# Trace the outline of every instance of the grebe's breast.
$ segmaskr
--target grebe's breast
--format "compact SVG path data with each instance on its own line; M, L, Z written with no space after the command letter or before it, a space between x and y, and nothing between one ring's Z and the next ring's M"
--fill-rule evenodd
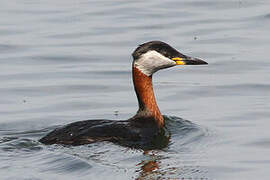
M136 148L148 149L155 148L162 148L167 146L169 139L169 135L165 133L164 128L159 128L154 121L148 119L142 118L137 119L132 118L128 120L119 121L111 120L90 120L80 121L72 123L60 128L56 129L41 139L40 138L40 142L47 144L56 144L75 145L79 145L88 144L101 141L108 141L129 147ZM164 145L160 145L161 142Z

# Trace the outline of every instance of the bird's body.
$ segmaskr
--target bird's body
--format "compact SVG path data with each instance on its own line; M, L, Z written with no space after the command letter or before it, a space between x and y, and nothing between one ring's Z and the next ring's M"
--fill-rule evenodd
M57 144L76 145L80 145L87 144L100 141L108 141L122 145L130 147L147 149L148 148L154 146L154 140L164 133L156 124L153 120L147 119L140 119L140 121L136 121L135 119L130 119L128 120L119 121L109 120L92 120L80 121L69 124L61 128L56 129L40 140L42 143L49 144ZM166 137L169 138L169 136Z
M75 122L67 125L61 128L56 129L41 139L40 142L47 144L81 145L101 141L110 141L121 145L138 148L143 148L145 149L153 147L162 146L168 142L169 136L164 125L164 119L157 105L154 94L152 83L152 74L159 70L177 65L194 64L208 64L201 60L185 56L164 42L156 41L150 41L152 42L145 43L139 46L133 53L133 58L132 71L134 88L138 99L139 109L134 117L127 120L120 121L108 120L90 120Z

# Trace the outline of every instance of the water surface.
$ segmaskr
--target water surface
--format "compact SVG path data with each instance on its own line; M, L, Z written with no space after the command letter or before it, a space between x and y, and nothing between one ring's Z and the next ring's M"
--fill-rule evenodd
M44 1L22 0L9 1L5 0L0 3L0 79L1 83L0 90L0 175L1 179L112 179L183 179L262 179L269 179L270 150L269 111L270 106L269 59L270 40L269 31L270 14L268 1L234 1L194 0L186 2L173 0L169 1L96 1L80 0L56 1L48 0ZM131 79L131 53L139 44L150 40L161 40L170 44L183 53L206 60L209 66L195 66L176 67L158 72L154 77L155 93L162 113L168 116L171 126L172 136L168 147L161 150L155 150L145 154L140 150L134 150L105 142L75 147L66 147L57 145L45 146L37 140L56 127L79 120L103 118L108 119L126 119L134 115L137 109L137 102Z

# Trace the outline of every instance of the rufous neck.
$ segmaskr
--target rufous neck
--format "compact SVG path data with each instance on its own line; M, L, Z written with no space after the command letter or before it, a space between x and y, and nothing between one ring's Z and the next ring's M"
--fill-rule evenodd
M164 120L162 115L157 105L156 100L154 94L152 82L152 76L148 76L143 73L137 68L134 65L132 69L134 87L138 100L139 105L139 109L137 113L137 115L152 117L154 118L156 122L159 127L163 127L164 125Z

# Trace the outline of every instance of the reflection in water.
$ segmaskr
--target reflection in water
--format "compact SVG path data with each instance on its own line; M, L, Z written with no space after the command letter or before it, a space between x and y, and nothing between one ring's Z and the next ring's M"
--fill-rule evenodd
M153 178L154 175L157 175L162 173L159 170L159 165L160 161L158 161L157 156L153 154L148 156L150 156L150 159L148 160L144 160L137 165L138 167L139 165L140 169L139 171L138 169L139 175L140 176L135 179L139 180ZM147 155L150 152L145 151L145 152L143 153Z
M146 160L142 160L138 165L137 163L137 168L136 172L140 172L139 173L136 179L137 180L152 180L161 179L188 180L193 180L197 179L202 180L207 180L211 179L208 176L207 170L204 170L204 168L200 166L191 165L191 166L178 164L174 166L165 167L169 165L162 161L165 159L169 159L169 157L164 157L153 152L152 151L150 155L150 152L146 152L145 154L148 158Z

